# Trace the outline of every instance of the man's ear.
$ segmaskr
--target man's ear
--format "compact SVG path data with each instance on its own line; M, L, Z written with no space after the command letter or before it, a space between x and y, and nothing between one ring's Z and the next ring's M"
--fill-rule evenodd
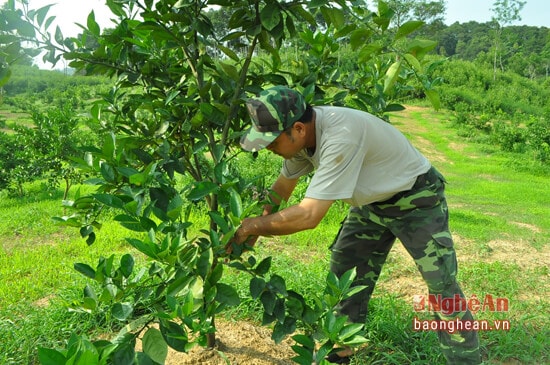
M300 134L305 133L306 128L305 124L300 121L298 121L294 123L294 129Z

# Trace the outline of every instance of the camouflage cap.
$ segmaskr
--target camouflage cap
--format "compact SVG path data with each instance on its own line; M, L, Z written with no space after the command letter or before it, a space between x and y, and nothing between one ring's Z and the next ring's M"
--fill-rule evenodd
M286 129L291 126L302 116L306 109L306 103L303 95L296 91L284 86L275 86L261 92L257 97L249 99L246 103L248 110L252 120L252 126L241 139L240 143L243 149L248 151L255 152L267 147L271 143Z

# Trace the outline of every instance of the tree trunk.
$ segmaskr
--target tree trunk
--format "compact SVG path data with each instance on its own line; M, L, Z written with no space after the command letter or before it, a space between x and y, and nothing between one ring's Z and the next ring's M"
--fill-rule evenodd
M207 336L207 347L208 349L212 349L215 347L216 343L216 333L214 332L212 333L208 333ZM212 317L212 325L215 326L215 319L216 318Z

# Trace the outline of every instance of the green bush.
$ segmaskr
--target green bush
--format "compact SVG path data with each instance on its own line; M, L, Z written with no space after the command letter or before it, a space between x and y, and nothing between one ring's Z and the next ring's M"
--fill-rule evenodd
M534 153L534 158L542 162L546 162L550 161L550 120L546 118L539 118L531 117L527 124L526 137L527 135L527 143L529 147Z
M517 123L497 122L499 123L495 123L494 130L493 141L500 146L502 150L510 152L518 152L523 153L526 149L526 140L527 142L526 134L524 129L519 127Z

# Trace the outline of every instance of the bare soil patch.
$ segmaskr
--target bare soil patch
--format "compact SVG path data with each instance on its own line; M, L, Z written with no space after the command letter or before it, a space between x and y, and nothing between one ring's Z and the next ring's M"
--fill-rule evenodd
M292 340L288 339L277 345L271 338L271 332L269 328L263 327L244 321L230 321L217 318L217 347L213 349L205 349L197 346L188 353L182 353L170 349L165 365L227 365L226 358L231 365L288 365L295 364L291 359L295 354L291 348ZM142 345L138 342L138 348Z

